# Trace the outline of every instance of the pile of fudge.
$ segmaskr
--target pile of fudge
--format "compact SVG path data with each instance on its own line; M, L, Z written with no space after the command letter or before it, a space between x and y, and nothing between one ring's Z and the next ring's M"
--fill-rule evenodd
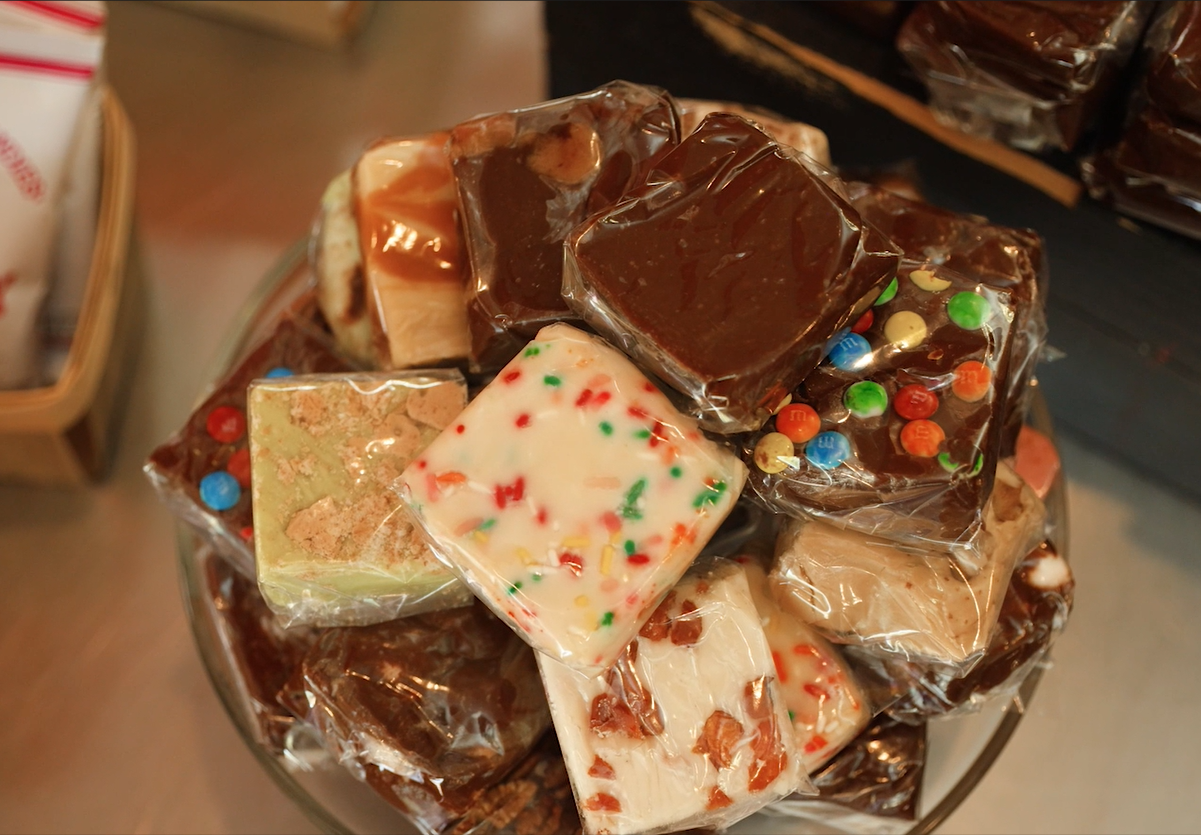
M166 503L201 536L208 602L260 745L295 762L298 740L318 739L328 762L365 782L425 833L653 833L726 828L755 813L809 818L859 831L905 831L919 814L928 722L1013 694L1063 628L1072 604L1073 576L1052 540L1044 500L1059 474L1050 439L1024 425L1044 334L1045 265L1038 235L943 210L877 185L839 179L820 130L742 105L677 99L660 89L617 81L585 94L473 119L439 133L377 142L325 191L311 241L311 281L211 390L182 429L151 453L144 469Z

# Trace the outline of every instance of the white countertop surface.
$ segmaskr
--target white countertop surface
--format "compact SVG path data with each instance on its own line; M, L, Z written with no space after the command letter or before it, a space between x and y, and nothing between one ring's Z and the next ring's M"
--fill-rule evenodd
M99 486L75 492L0 485L0 832L264 833L317 831L260 769L224 714L198 659L180 601L171 517L154 497L139 468L148 451L183 423L221 338L256 282L288 246L306 233L324 184L376 136L424 132L484 112L537 102L547 87L539 3L382 3L350 52L326 52L148 3L112 3L109 42L109 78L133 120L139 146L137 208L148 305L147 323L113 473ZM1065 437L1077 607L1033 704L996 766L942 829L960 833L1198 832L1201 819L1201 510Z

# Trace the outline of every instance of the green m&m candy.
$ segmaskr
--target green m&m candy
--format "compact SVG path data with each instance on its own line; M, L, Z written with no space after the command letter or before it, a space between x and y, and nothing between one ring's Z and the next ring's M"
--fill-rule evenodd
M893 299L897 293L899 285L898 279L894 276L890 282L873 304L873 306L883 305Z
M947 302L947 312L950 319L959 327L968 330L976 330L981 328L991 315L991 307L989 301L979 294L972 292L958 292Z
M884 414L888 405L888 397L886 391L880 384L869 381L863 381L854 384L848 388L844 395L843 401L845 406L855 417L862 418L874 417Z

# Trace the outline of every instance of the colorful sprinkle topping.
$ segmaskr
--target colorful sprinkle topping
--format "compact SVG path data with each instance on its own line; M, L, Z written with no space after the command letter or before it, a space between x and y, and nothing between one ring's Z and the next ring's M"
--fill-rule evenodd
M622 518L633 520L637 520L642 518L642 513L638 506L638 503L647 486L647 479L641 478L633 484L624 497L622 505L618 512Z

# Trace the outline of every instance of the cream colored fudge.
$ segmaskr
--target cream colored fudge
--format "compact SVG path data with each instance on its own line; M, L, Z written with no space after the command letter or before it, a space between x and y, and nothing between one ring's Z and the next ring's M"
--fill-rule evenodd
M405 495L442 559L535 648L571 666L597 672L614 662L662 597L680 578L733 506L746 481L746 467L732 452L707 440L629 360L605 342L563 323L547 327L475 398L459 418L404 472Z
M790 121L779 115L764 109L728 102L682 98L677 100L680 110L682 136L688 136L711 112L731 113L756 123L770 136L777 141L791 147L828 168L832 167L828 139L823 131L805 123Z
M794 520L781 533L777 547L777 560L771 576L774 593L785 608L839 643L856 644L919 659L969 666L985 652L1015 565L1041 539L1046 514L1040 499L1001 461L985 513L981 566L972 574L945 553L904 551L889 541L820 523Z
M319 308L327 321L339 347L349 357L368 366L374 363L373 328L368 314L358 227L352 208L351 172L347 171L332 179L322 197L319 216L313 239L313 264L317 275L316 296Z
M248 404L256 566L259 586L269 606L291 624L354 625L385 621L407 614L470 603L471 593L438 561L401 508L394 486L404 467L458 415L466 401L466 384L456 371L405 374L313 375L261 379L249 387Z
M720 559L697 567L674 588L613 668L593 678L539 654L539 664L563 754L586 833L658 833L698 827L724 827L809 784L775 674L771 653L740 565Z

